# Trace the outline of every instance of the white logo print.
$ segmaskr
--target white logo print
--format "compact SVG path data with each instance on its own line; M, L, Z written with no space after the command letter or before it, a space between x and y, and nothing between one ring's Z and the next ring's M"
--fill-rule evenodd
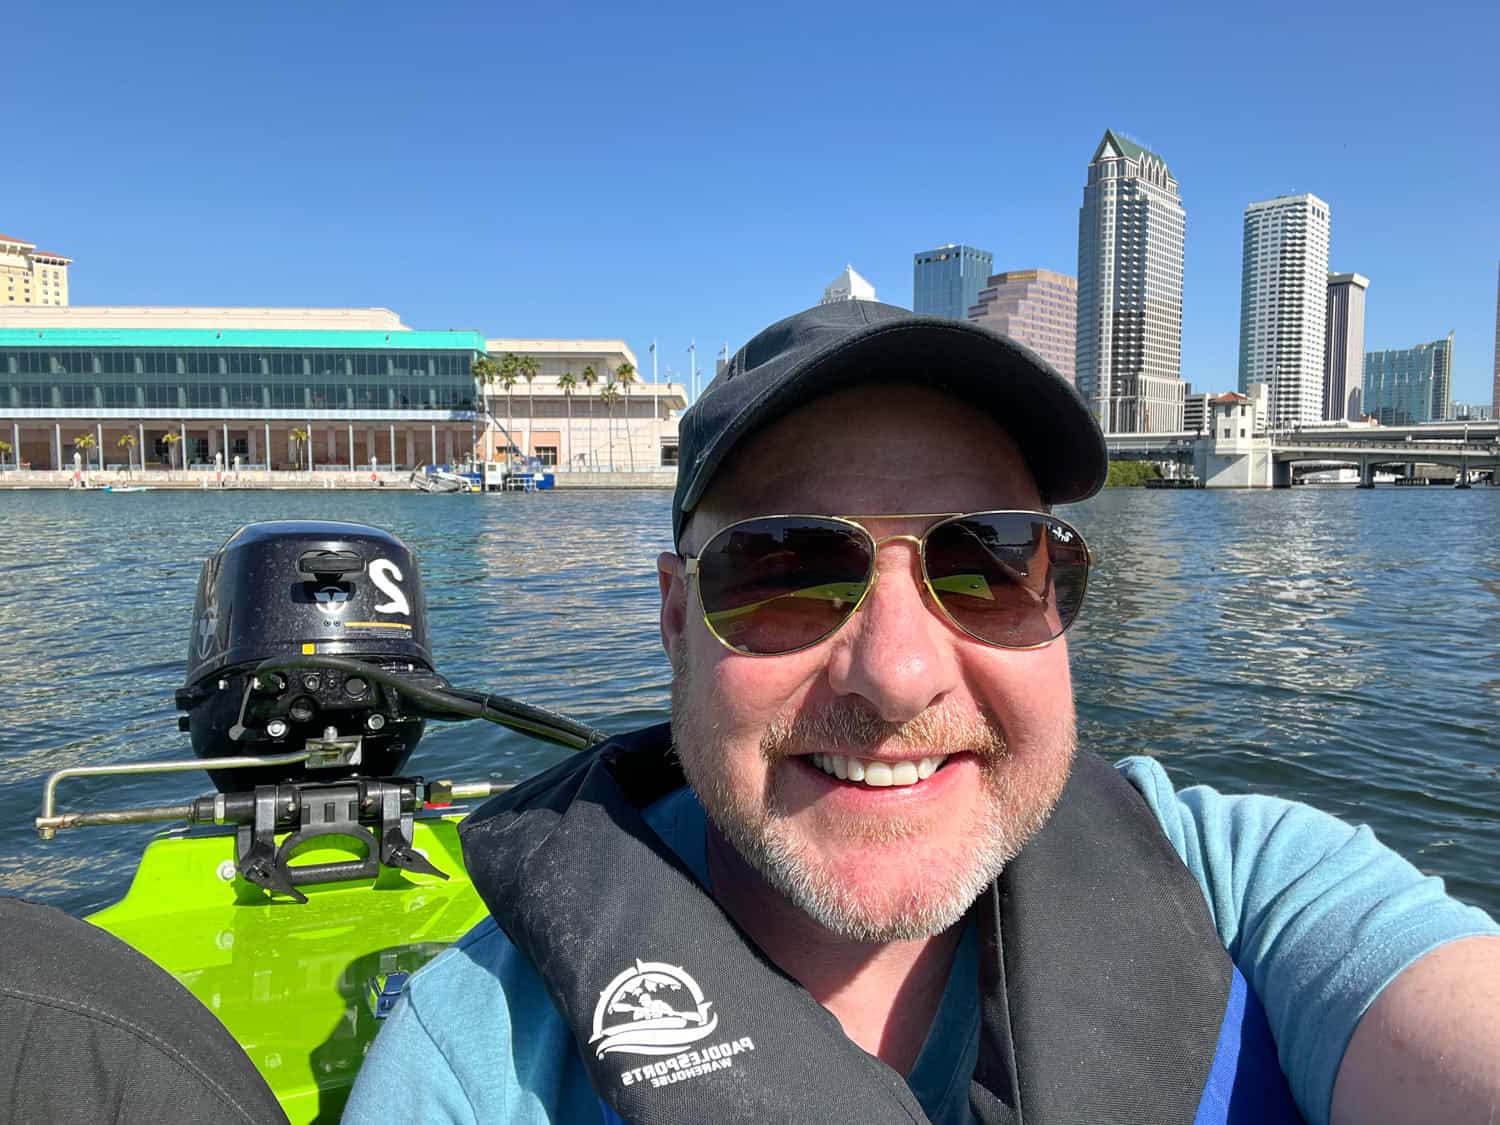
M681 966L636 960L634 966L621 972L602 991L594 1014L591 1044L596 1044L596 1058L618 1051L644 1055L669 1055L710 1035L718 1027L718 1013L710 1013L711 1002L706 1001L698 984Z
M341 613L345 604L351 595L348 591L336 586L331 586L318 589L314 591L314 596L316 607L323 614L332 616Z

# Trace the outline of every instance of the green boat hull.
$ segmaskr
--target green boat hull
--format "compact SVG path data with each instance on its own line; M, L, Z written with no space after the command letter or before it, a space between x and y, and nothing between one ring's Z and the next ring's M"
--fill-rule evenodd
M309 902L269 901L263 891L234 874L234 833L164 833L149 845L124 899L88 919L136 949L173 975L222 1021L267 1081L293 1123L337 1122L359 1066L379 1026L371 993L390 973L414 971L482 920L487 913L464 869L457 834L458 816L416 820L413 845L450 879L384 868L375 880L303 886ZM298 851L298 864L353 859L333 837Z

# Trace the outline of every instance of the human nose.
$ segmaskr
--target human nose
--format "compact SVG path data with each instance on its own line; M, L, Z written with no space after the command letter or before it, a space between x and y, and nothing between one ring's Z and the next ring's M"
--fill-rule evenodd
M875 580L853 621L838 636L826 670L831 689L841 695L859 695L887 722L903 722L916 717L957 686L959 675L957 656L949 627L927 603L925 585L921 579L918 544L904 540L884 543L878 550Z

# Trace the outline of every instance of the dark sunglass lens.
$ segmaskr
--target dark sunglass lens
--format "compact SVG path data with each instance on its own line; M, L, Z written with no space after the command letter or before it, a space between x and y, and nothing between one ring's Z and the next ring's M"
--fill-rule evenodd
M928 578L941 604L959 626L976 637L1004 648L1023 648L1042 644L1063 634L1078 613L1086 587L1088 564L1087 549L1078 533L1059 520L1037 513L992 513L965 517L937 526L927 536L925 556Z
M743 653L762 655L785 653L814 644L833 633L850 616L866 589L872 567L870 540L856 528L836 522L804 518L769 517L733 525L712 538L700 556L698 586L705 614L713 631L729 646Z

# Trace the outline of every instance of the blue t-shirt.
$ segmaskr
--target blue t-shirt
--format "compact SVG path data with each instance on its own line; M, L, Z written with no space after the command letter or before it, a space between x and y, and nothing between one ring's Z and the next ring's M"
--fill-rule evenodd
M1394 977L1432 948L1462 937L1500 932L1489 916L1446 896L1441 879L1425 876L1377 840L1367 826L1356 828L1304 805L1265 796L1228 797L1202 786L1175 792L1163 768L1149 758L1127 758L1116 766L1144 796L1177 852L1203 889L1221 941L1265 1007L1283 1070L1302 1115L1317 1125L1328 1121L1333 1085L1343 1053L1361 1015ZM474 1123L600 1122L601 1110L572 1037L531 965L490 918L413 976L363 1064L342 1121L356 1125L383 1125L392 1121ZM971 923L964 936L931 1030L907 1083L934 1125L969 1123L968 1088L978 1049L977 936ZM707 886L704 812L690 789L680 789L646 809L645 820Z

